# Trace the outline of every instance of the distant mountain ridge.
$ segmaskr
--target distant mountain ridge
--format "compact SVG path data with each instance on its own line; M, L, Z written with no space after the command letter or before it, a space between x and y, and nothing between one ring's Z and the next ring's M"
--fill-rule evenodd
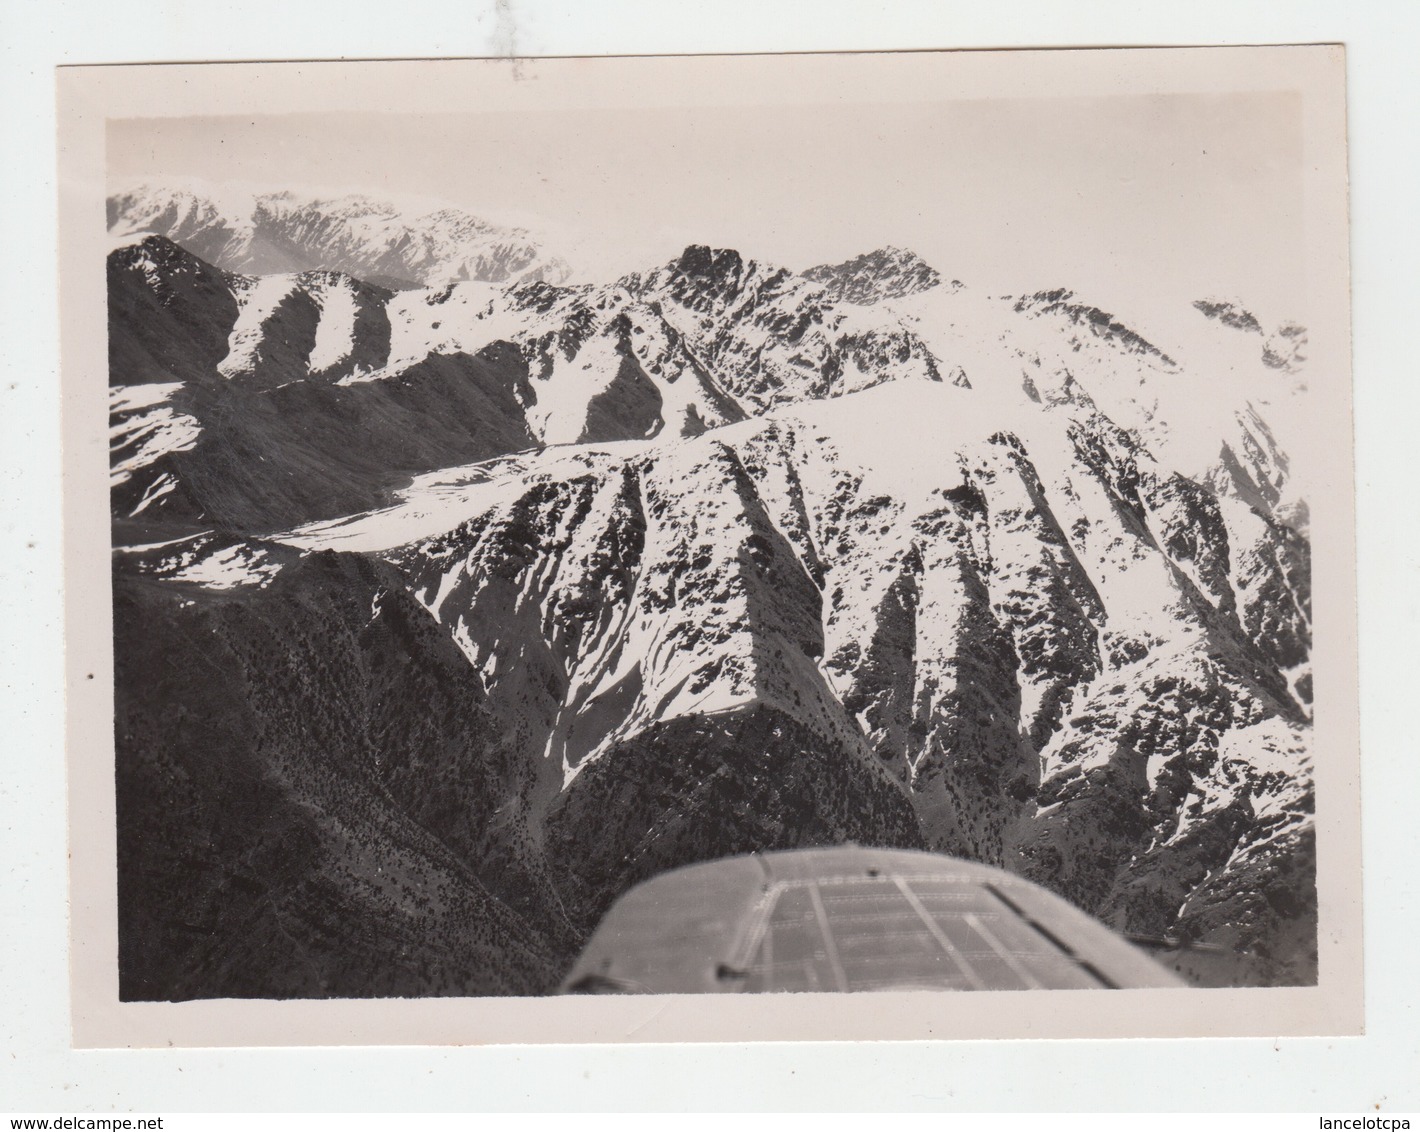
M544 252L526 229L500 227L455 207L405 206L359 194L323 198L289 192L245 193L152 183L137 185L110 194L107 204L108 227L114 234L154 232L172 239L197 256L224 270L255 275L320 270L344 272L373 284L400 287L435 285L455 280L563 282L570 272L565 262Z
M1170 943L1169 958L1213 983L1290 984L1315 980L1309 550L1287 454L1257 407L1241 395L1192 410L1191 342L1156 344L1064 288L1009 300L985 297L894 248L802 273L698 244L661 266L596 285L467 281L396 290L327 268L252 276L221 269L162 235L142 235L109 253L109 291L123 987L126 998L539 992L552 986L605 905L629 884L666 868L736 852L848 841L931 848L1001 865L1037 880L1120 929ZM1235 352L1253 384L1283 379L1250 348ZM1190 313L1198 333L1245 341L1237 327Z

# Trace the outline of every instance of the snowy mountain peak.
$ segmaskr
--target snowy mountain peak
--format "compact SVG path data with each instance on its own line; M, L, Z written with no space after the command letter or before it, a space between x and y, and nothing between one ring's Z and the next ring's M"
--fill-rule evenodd
M689 245L675 263L675 268L683 275L708 282L726 285L737 283L743 274L745 265L741 254L733 249L717 249L704 245Z
M840 263L818 265L802 272L803 277L823 285L829 299L861 305L869 305L887 299L898 298L928 290L943 283L941 275L913 252L891 246L887 246ZM961 283L954 280L948 285L953 289L961 288Z
M112 239L110 246L110 261L125 268L141 270L157 283L176 275L214 271L212 267L164 235L149 231L125 233Z

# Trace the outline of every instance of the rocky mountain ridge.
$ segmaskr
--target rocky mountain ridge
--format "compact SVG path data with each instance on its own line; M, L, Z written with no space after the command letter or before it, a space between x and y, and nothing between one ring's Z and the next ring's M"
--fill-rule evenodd
M1256 334L1263 338L1262 362L1270 368L1296 374L1303 368L1306 360L1307 333L1306 328L1292 321L1285 321L1279 324L1273 332L1268 333L1254 314L1232 300L1209 299L1195 301L1194 307L1207 317L1216 319L1223 324L1248 333Z

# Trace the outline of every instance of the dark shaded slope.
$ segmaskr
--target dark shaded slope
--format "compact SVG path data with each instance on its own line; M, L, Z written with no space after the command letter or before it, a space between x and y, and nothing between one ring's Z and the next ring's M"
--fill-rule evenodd
M832 749L822 735L782 711L760 704L731 714L680 718L656 725L609 750L585 769L547 814L547 845L569 909L591 927L617 895L636 883L673 867L750 851L840 844L851 841L894 847L922 846L910 803L900 790L862 764L853 752Z
M121 575L116 578L116 722L121 995L124 999L534 993L549 989L574 943L544 878L526 828L499 811L528 769L487 720L477 680L459 651L403 590L391 569L357 558L324 553L287 568L268 587L215 592Z
M162 236L152 236L109 253L107 264L109 316L109 385L123 385L180 381L215 374L218 363L227 355L229 334L237 318L238 308L226 273L193 256Z
M661 394L643 370L630 344L631 321L624 313L612 323L608 332L615 335L615 348L618 364L610 382L588 401L585 424L578 443L591 443L654 435L663 427Z
M210 522L251 533L261 533L380 506L414 475L534 446L518 400L529 397L525 364L516 350L497 344L475 355L434 355L392 377L344 386L299 381L264 391L238 387L185 389L176 403L203 424L203 433L195 448L165 458Z

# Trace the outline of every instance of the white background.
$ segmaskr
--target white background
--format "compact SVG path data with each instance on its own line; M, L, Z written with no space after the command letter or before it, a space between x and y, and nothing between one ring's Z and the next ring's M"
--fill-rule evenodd
M178 0L0 0L0 545L0 1112L591 1108L1151 1109L1390 1112L1420 1109L1420 980L1416 973L1417 902L1415 799L1420 792L1420 748L1414 734L1417 556L1414 440L1417 240L1420 6L1410 2L1085 2L703 2L696 4L530 0L368 0L186 4ZM1342 41L1348 46L1352 191L1368 1036L1355 1039L441 1049L70 1051L67 1018L59 418L55 257L53 67L66 63L324 58L834 50L963 47L1285 43Z

